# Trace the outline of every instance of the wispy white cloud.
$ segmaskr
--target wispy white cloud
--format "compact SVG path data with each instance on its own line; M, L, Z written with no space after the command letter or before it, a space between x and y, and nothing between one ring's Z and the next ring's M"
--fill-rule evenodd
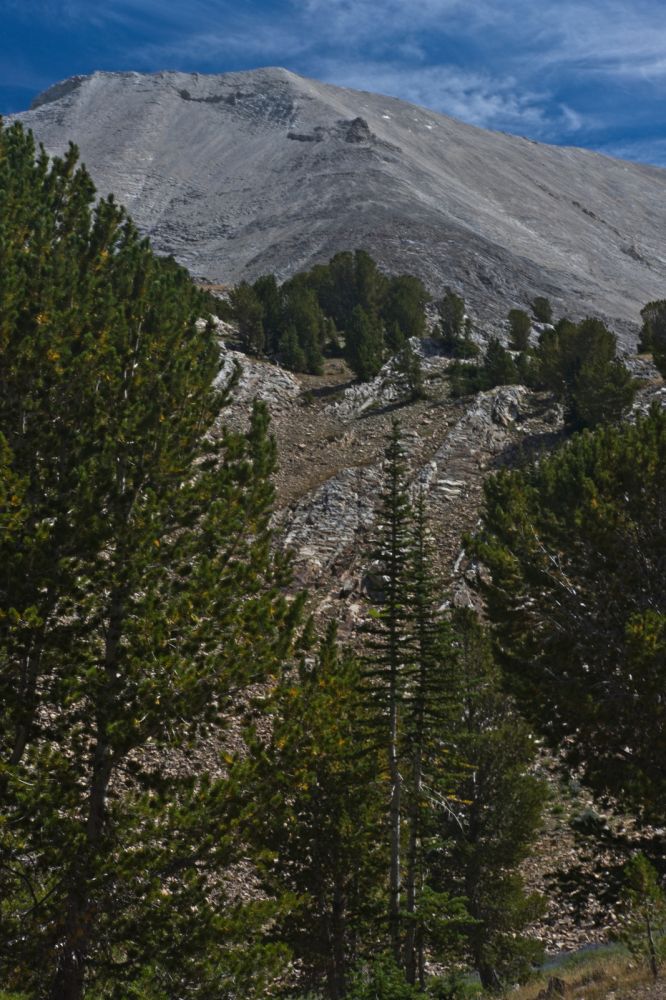
M552 106L549 92L518 76L486 70L482 72L434 62L427 43L437 32L471 35L493 23L498 27L506 18L505 9L487 0L479 0L471 9L467 0L423 0L417 5L405 0L289 0L280 19L262 20L252 6L233 9L219 0L196 0L187 9L188 30L140 47L133 54L137 65L206 65L212 61L240 57L260 63L280 63L332 82L400 97L482 126L520 131L548 139L564 127L569 134L582 128L582 115L563 105ZM155 6L156 0L111 0L111 7L128 16ZM205 22L206 30L194 29Z
M545 134L564 124L572 131L582 127L582 118L564 105L549 109L548 94L535 91L527 91L512 77L505 78L443 66L404 67L400 64L360 62L342 65L334 62L322 67L324 76L341 85L395 96L483 127L512 130L526 129L532 133Z
M293 0L293 5L319 23L319 33L334 50L345 41L346 58L329 57L325 65L313 63L314 76L324 72L331 81L387 92L484 126L522 132L549 141L590 141L620 121L620 116L648 115L663 98L658 91L666 79L666 8L661 0L516 0L478 0L473 4L459 0L383 0ZM651 159L660 154L647 143L636 156ZM438 59L438 50L446 53L444 66ZM413 56L401 55L412 46Z
M355 44L361 39L367 39L369 32L373 37L400 35L407 29L415 31L437 24L443 26L442 19L467 9L470 22L475 19L483 4L469 4L462 0L421 0L417 3L411 3L407 0L386 0L382 2L375 0L292 0L293 9L314 23L325 24L329 39L345 39L348 44Z
M581 12L581 4L565 3L558 10L557 19L549 12L555 43L545 54L549 61L564 65L576 63L580 71L608 76L639 77L650 75L662 76L666 71L666 7L660 2L616 2L605 0L585 4Z
M580 70L589 73L654 78L666 74L666 8L661 0L545 0L539 3L528 0L477 0L472 4L464 0L384 0L293 0L293 6L319 26L322 37L331 42L344 39L346 45L358 49L392 39L413 38L423 31L479 43L490 52L496 44L501 58L536 73L540 69L577 64Z
M201 32L138 45L130 51L129 56L138 68L159 65L163 68L182 64L183 68L202 69L216 61L222 68L229 59L241 57L250 64L259 65L288 63L311 52L310 45L287 30L280 30L271 25L236 25L232 29L212 27Z
M401 59L415 59L423 47L423 32L431 42L438 36L463 39L492 52L494 45L501 50L497 56L527 72L575 64L581 72L651 79L666 76L666 8L661 0L513 0L510 4L503 0L397 0L284 0L280 7L267 8L260 0L239 3L223 0L129 0L108 0L98 5L86 0L4 0L3 6L28 18L38 17L85 22L94 26L150 24L158 53L164 31L176 28L180 39L168 39L174 52L195 53L197 41L210 48L209 40L227 37L235 47L244 41L252 52L253 35L265 36L258 48L289 52L343 49L364 54L388 43L401 46ZM275 40L271 47L267 41L271 34Z
M598 151L610 156L655 166L666 167L666 139L659 138L624 141L606 143L601 145Z

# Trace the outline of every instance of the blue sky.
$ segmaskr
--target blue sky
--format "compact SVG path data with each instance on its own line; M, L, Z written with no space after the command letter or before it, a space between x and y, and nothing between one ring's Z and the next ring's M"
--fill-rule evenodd
M0 113L26 109L34 95L62 78L99 69L152 71L166 68L214 73L276 64L321 80L401 97L484 127L505 130L549 142L580 145L632 159L666 166L666 0L234 0L53 0L0 0Z

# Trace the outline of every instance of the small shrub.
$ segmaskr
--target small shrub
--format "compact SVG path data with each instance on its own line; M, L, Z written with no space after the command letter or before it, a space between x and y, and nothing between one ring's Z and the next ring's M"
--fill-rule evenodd
M345 1000L416 1000L423 997L423 992L406 982L404 975L389 955L383 955L358 969L352 978Z
M660 967L666 958L666 895L659 884L657 873L643 853L638 853L625 865L625 886L621 899L621 929L618 935L636 958L647 962L654 978L657 979Z
M434 978L428 983L427 996L435 1000L476 1000L482 996L483 991L477 979L461 972L450 972L446 976Z

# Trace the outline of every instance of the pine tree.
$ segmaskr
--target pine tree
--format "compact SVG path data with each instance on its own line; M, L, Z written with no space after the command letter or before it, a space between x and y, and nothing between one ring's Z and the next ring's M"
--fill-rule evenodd
M443 297L437 304L437 308L440 321L440 333L445 349L453 351L462 335L465 317L465 304L463 298L449 288Z
M490 337L484 357L480 375L482 387L487 390L498 386L515 384L518 380L518 373L514 362L509 353L496 337Z
M328 264L314 268L312 273L315 288L320 306L326 315L332 317L338 330L346 331L350 325L354 309L359 305L356 286L354 255L349 251L337 253Z
M357 306L352 315L351 322L346 331L345 346L345 358L356 375L363 381L368 380L378 373L383 363L384 339L381 323L377 316L367 312L361 306Z
M300 344L297 332L295 326L289 326L279 340L278 351L283 364L292 371L297 372L304 372L308 370L308 365L305 354Z
M282 314L282 293L273 274L260 276L252 285L252 289L260 304L265 341L265 349L272 354L276 353L279 349L279 341L284 329Z
M652 353L654 361L662 376L666 371L666 300L658 300L648 303L641 311L641 317L643 321L638 348L640 351Z
M238 325L240 339L243 346L250 354L259 355L263 353L266 347L266 338L264 328L264 310L260 299L255 289L246 282L242 282L230 291L230 299L234 315Z
M472 321L468 315L465 319L463 336L456 339L452 347L452 353L455 358L460 359L469 359L477 357L480 353L479 345L472 339Z
M409 402L414 402L425 398L425 391L422 365L420 356L414 349L408 340L396 358L396 364L397 370L404 380L407 389Z
M425 980L426 923L433 923L426 918L423 896L429 891L431 906L434 894L430 883L424 845L428 831L426 816L433 806L432 792L446 787L458 763L450 739L455 701L453 637L446 621L436 610L441 598L432 567L432 543L428 535L424 493L417 497L410 529L410 544L405 584L409 599L408 638L411 656L410 674L405 693L404 722L404 768L408 777L406 791L407 844L405 854L405 904L404 965L407 981L412 984L418 980L423 987Z
M666 552L663 518L666 459L666 415L655 409L631 426L602 428L577 436L562 450L521 471L501 473L486 482L482 528L472 548L490 573L482 584L496 633L498 654L507 679L527 717L554 746L563 745L568 763L579 770L598 795L610 795L643 818L662 824L666 815L666 785L663 762L666 746L666 716L661 696L665 683L666 620L663 566Z
M548 298L541 296L536 296L532 303L532 310L534 318L539 322L546 324L551 324L553 320L552 304Z
M220 738L232 703L244 689L273 672L288 652L300 602L289 605L279 594L287 566L271 555L269 525L274 457L264 408L256 408L248 436L229 433L217 424L226 397L215 386L220 356L213 325L196 325L206 300L174 261L157 259L112 198L93 206L94 189L73 147L61 161L35 154L32 138L17 125L0 132L0 337L0 420L7 445L2 454L1 522L11 525L0 581L0 737L2 797L6 823L0 827L0 887L5 945L0 956L2 982L48 1000L77 1000L91 988L122 990L129 981L209 996L212 976L219 996L234 977L248 988L276 969L280 951L252 945L247 961L240 948L271 915L268 903L233 916L218 873L234 860L232 801L223 778L177 760L187 745L195 759Z
M282 323L286 332L295 331L305 363L304 370L314 374L320 374L322 367L322 349L326 335L325 318L318 304L315 293L307 287L307 280L298 275L283 287Z
M543 958L539 943L523 936L521 932L542 913L541 898L526 892L516 868L528 856L538 830L546 794L545 785L529 773L535 759L535 745L527 728L502 692L500 675L493 661L489 638L470 609L460 609L452 616L458 650L456 659L458 708L457 722L452 729L463 762L451 801L452 807L441 814L443 849L438 856L442 885L465 896L469 918L465 933L468 954L485 988L495 990L526 979L534 965Z
M511 350L519 352L527 351L529 345L529 340L531 329L531 321L529 316L524 310L516 309L511 309L508 315L510 343Z
M385 482L380 505L374 574L381 592L376 597L377 605L366 631L366 695L371 706L370 726L378 748L386 764L389 802L387 836L390 847L389 872L389 938L394 961L403 969L408 983L424 982L426 947L446 948L450 945L450 926L460 921L461 903L449 893L432 888L425 844L431 842L432 826L426 819L430 810L437 810L457 761L447 733L452 700L451 634L436 609L439 595L432 571L423 496L413 513L407 494L405 461L398 422L394 422L386 451Z
M388 838L390 847L388 920L391 948L396 962L402 962L402 919L403 867L402 848L403 775L401 769L401 752L404 703L410 668L410 654L407 621L409 616L406 577L409 543L410 507L407 494L405 457L398 422L394 421L385 454L385 484L380 498L376 547L373 553L381 588L381 602L368 628L366 668L367 695L373 707L373 723L376 740L385 758L389 787Z
M573 428L593 428L607 421L617 420L628 413L633 403L636 392L636 384L624 364L617 358L606 363L594 356L582 364L570 393L570 423Z
M451 389L453 397L489 390L501 385L516 384L519 380L519 374L518 369L509 352L503 347L498 338L492 336L489 341L481 364L466 364L456 363L450 367Z
M256 857L262 889L274 898L290 893L297 903L278 920L272 934L288 944L300 968L299 985L304 990L325 987L327 998L337 1000L345 994L349 973L363 942L372 938L378 907L384 901L379 891L386 853L377 831L382 824L382 802L376 752L364 742L367 710L361 689L358 660L337 646L335 623L330 625L314 660L304 658L298 670L288 671L272 696L272 729L268 742L255 734L249 741L251 754L237 762L237 780L252 806L247 824L250 852Z
M398 354L403 350L407 342L398 323L392 322L386 326L385 339L385 343L386 347L391 354Z
M355 304L360 307L368 314L374 316L380 316L382 304L386 296L388 283L386 278L379 270L375 261L365 250L355 250L353 259L354 273Z
M404 340L414 337L421 338L425 335L426 327L425 307L430 298L422 282L416 277L409 275L400 275L389 279L381 307L381 315L387 330L397 327Z
M630 410L637 388L629 372L616 356L617 338L600 320L588 319L579 324L563 319L552 329L546 329L541 335L539 345L534 355L536 384L551 391L564 405L567 424L572 431L592 427L600 423L620 420Z

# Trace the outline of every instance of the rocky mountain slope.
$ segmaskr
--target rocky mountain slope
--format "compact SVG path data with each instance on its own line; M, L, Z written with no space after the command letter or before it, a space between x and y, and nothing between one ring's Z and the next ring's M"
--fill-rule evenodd
M446 371L450 363L431 342L413 343L421 353L427 399L405 403L405 387L390 361L370 383L356 384L343 361L328 359L322 376L295 375L264 361L250 358L233 349L235 330L220 322L223 349L223 380L238 364L242 370L225 421L240 427L246 424L251 400L257 396L267 401L279 453L275 523L277 542L292 551L295 588L309 591L308 607L320 624L334 617L344 639L358 640L357 626L368 616L368 594L373 588L373 564L369 554L376 515L376 498L382 483L383 454L392 420L399 419L406 448L411 491L424 491L442 584L441 603L467 604L476 600L470 582L475 572L465 555L461 536L477 524L485 476L502 466L518 464L564 440L562 412L546 395L534 393L521 386L505 386L458 400L451 398ZM534 931L555 952L604 940L613 925L614 913L594 903L580 916L565 898L553 892L552 878L556 872L567 872L585 862L568 821L593 803L572 781L562 792L552 759L545 757L542 766L555 791L535 858L524 867L529 886L546 892L549 907ZM646 358L630 362L641 383L634 412L644 411L654 400L666 407L666 387Z
M425 398L410 402L407 384L391 358L371 382L358 383L343 359L327 358L322 375L294 374L274 363L236 351L237 333L233 325L217 320L223 359L219 379L224 384L237 367L239 376L223 419L232 426L246 428L252 401L258 397L267 404L278 449L275 514L276 535L293 556L295 585L309 591L311 608L317 615L332 616L351 633L358 622L360 601L367 589L368 552L383 475L384 452L393 420L398 419L405 448L411 493L424 495L442 582L450 600L468 604L471 595L466 582L467 567L461 537L477 525L485 477L503 466L521 465L566 441L562 409L549 394L533 392L521 385L504 386L457 399L451 396L448 369L453 360L441 354L436 340L410 341L421 360ZM633 413L646 412L653 402L666 407L666 385L647 356L626 358L639 387Z
M173 254L195 274L226 284L274 270L283 278L342 249L367 248L386 269L420 274L434 293L450 283L464 294L481 320L495 324L512 305L524 305L535 293L551 296L559 313L604 315L630 343L642 304L666 293L666 171L575 149L550 147L510 135L484 131L395 99L325 85L277 68L215 76L175 73L98 73L61 82L37 98L31 111L18 115L50 152L61 152L70 139L77 143L101 193L114 192L160 251Z

